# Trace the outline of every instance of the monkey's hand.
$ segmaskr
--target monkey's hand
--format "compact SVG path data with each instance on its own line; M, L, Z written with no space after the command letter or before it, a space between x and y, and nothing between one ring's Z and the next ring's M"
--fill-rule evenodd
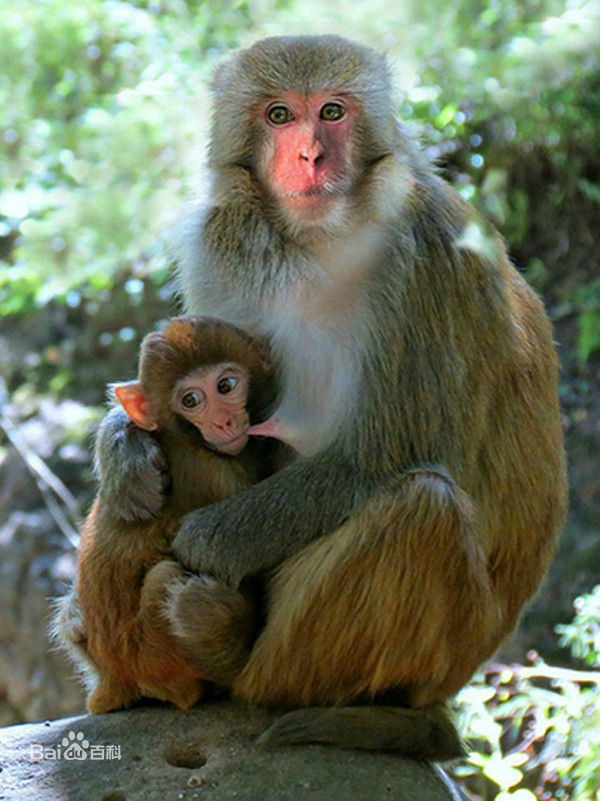
M100 483L100 495L107 500L114 515L129 521L152 519L160 510L164 501L164 490L168 482L165 458L152 436L131 423L127 415L120 408L114 408L106 415L98 431L95 450L95 470Z
M187 515L172 545L173 552L183 565L195 572L206 572L232 587L237 587L242 579L278 565L316 538L333 531L350 513L356 501L357 471L341 461L317 457L313 459L291 465L250 488L222 501Z

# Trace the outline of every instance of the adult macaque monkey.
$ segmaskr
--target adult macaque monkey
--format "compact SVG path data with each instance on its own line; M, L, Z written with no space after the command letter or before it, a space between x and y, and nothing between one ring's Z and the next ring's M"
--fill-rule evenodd
M244 577L277 566L270 590L267 622L233 688L235 695L256 703L297 709L280 718L264 738L271 743L320 741L367 748L390 748L418 756L445 757L460 749L440 703L456 692L513 627L524 602L534 593L550 562L566 508L565 466L557 393L557 363L551 329L540 302L508 260L500 237L435 173L393 119L387 62L373 51L334 36L269 38L238 54L218 69L213 82L214 106L209 161L214 177L211 203L190 223L179 274L181 292L190 311L216 315L268 338L284 387L272 425L288 429L303 458L250 489L188 516L173 546L185 566L208 572L235 588ZM126 514L141 514L126 466L146 458L145 482L159 485L155 454L113 417L106 423L99 447L100 464L110 463L109 491ZM376 706L392 700L405 706Z
M103 713L129 705L144 696L170 701L185 709L200 699L206 679L228 685L245 663L255 631L255 604L236 588L230 588L209 577L187 575L181 565L170 558L170 544L183 514L248 487L265 476L266 451L259 441L249 441L250 411L265 410L273 394L273 372L260 347L244 332L217 319L184 317L172 319L163 331L150 334L143 341L140 356L139 380L112 386L118 401L136 426L151 433L168 460L171 482L168 500L156 519L127 522L115 515L109 498L98 496L83 526L76 589L59 602L55 625L57 636L84 670L92 688L87 700L89 712ZM171 630L167 616L169 607L177 610L179 619L186 621L192 608L192 620L182 632Z

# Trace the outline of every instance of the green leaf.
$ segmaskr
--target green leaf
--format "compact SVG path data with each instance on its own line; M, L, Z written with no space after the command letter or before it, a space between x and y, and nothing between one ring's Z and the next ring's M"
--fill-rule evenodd
M459 108L457 104L452 103L445 106L440 112L436 118L435 123L438 128L444 128L450 124L453 120Z
M600 348L600 309L583 310L578 318L579 334L577 345L577 354L580 363L585 364L588 360L591 354Z
M494 801L537 801L537 797L530 791L524 788L520 788L513 792L508 791L504 791L500 793L495 797Z
M580 179L578 182L578 186L582 191L584 195L596 203L600 204L600 185L594 184L584 179Z
M521 771L512 766L510 758L493 755L483 769L484 774L493 781L500 786L503 790L508 789L522 780L523 776Z

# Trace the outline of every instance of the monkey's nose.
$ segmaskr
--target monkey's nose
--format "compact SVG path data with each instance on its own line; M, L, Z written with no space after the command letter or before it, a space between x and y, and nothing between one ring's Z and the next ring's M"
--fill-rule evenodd
M306 150L299 153L299 167L311 187L318 182L324 160L324 154L322 150L314 150L308 151Z
M220 430L227 430L231 429L233 425L233 421L231 416L227 415L220 418L215 418L213 421L214 426Z
M324 153L321 149L310 152L304 151L300 153L300 160L305 162L312 167L316 167L322 162L324 158Z
M324 149L322 144L319 139L309 134L305 137L301 137L304 141L299 142L299 156L300 160L306 162L312 166L316 166L324 159Z

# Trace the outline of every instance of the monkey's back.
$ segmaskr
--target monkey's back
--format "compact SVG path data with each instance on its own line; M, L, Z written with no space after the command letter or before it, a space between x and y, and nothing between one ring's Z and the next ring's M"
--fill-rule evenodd
M508 260L501 237L467 205L453 189L432 175L421 185L412 225L417 244L415 274L401 297L409 320L420 322L409 333L402 331L398 365L400 402L405 401L406 416L399 429L406 436L409 463L442 463L476 503L478 535L489 565L490 577L501 606L502 635L511 629L525 600L532 595L549 566L566 516L567 502L566 464L558 396L558 361L551 326L540 299ZM442 211L443 226L432 224L436 212Z

